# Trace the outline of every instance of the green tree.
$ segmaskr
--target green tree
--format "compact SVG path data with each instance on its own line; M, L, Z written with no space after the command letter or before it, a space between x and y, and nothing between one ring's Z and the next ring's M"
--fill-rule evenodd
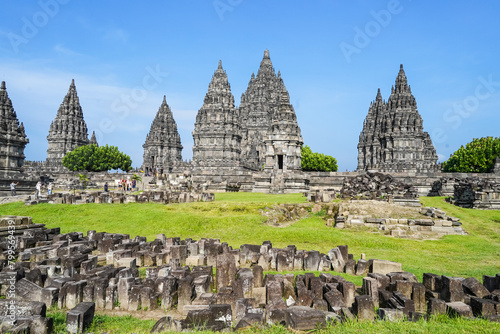
M107 171L115 169L120 169L124 171L130 171L132 162L129 156L119 151L116 146L110 146L84 145L86 146L81 146L72 151L67 153L62 162L64 166L73 171L87 171L92 172Z
M490 171L494 164L496 157L500 156L500 137L495 138L491 137L484 137L479 139L475 138L464 147L463 145L456 151L452 155L447 161L443 162L442 170L443 172L486 173Z
M302 157L301 162L302 170L307 171L324 171L328 172L333 171L337 171L338 169L337 161L334 157L320 153L315 153L306 145L302 147L301 152Z
M79 181L82 185L83 189L86 189L87 185L87 184L89 180L88 176L85 174L83 174L79 173Z

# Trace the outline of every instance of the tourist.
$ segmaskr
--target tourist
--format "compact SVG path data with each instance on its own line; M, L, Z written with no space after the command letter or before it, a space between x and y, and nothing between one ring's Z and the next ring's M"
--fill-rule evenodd
M108 183L106 182L104 186L104 191L107 192L108 192Z
M48 196L49 195L51 195L52 194L53 184L54 183L50 182L49 183L47 187Z
M125 179L122 179L121 184L122 182L122 188L123 192L126 192L127 190L127 184Z
M12 196L16 196L16 186L17 186L19 182L15 183L14 182L13 180L10 185L11 195Z
M136 185L136 181L134 178L132 181L132 188L135 192Z
M41 195L41 190L42 184L39 180L38 183L36 185L35 198L38 199Z
M118 185L119 191L121 191L122 185L121 180L118 180Z

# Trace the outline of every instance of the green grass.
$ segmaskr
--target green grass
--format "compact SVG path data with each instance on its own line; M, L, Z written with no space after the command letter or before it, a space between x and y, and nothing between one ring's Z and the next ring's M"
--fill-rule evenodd
M275 195L252 193L216 193L216 201L207 203L191 203L164 205L152 203L67 205L42 204L34 206L24 206L22 202L0 205L0 215L23 215L32 216L35 223L45 223L49 228L61 226L62 233L93 230L144 236L153 241L158 233L164 233L168 236L190 237L196 239L203 237L218 238L236 248L245 243L258 244L265 240L271 240L274 247L284 247L293 243L298 249L327 251L338 245L347 245L358 260L362 252L368 257L402 262L404 270L414 273L421 281L423 272L467 277L472 276L481 279L483 275L493 275L500 272L500 211L490 211L463 209L444 202L443 198L421 198L423 205L441 208L451 216L459 217L469 235L463 236L448 236L438 240L421 241L394 238L367 231L340 230L326 226L320 214L311 215L285 227L275 227L264 224L265 218L259 214L259 210L280 203L303 203L306 199L299 194ZM402 322L348 323L341 325L333 325L317 333L391 333L395 332L418 333L465 333L470 332L491 333L500 332L500 325L482 320L450 319L446 317L439 317L428 322ZM97 315L91 332L130 333L148 333L154 324L153 320L141 320L131 317L114 317ZM49 315L55 318L56 333L64 332L65 314L52 310ZM288 333L284 328L279 327L249 329L244 333ZM362 278L341 274L346 279L360 286Z
M500 323L495 323L480 319L451 318L441 315L432 318L428 321L409 322L403 321L390 322L386 321L364 322L347 322L340 324L330 323L327 328L311 331L320 334L351 333L355 334L362 333L456 333L498 333L500 330ZM129 333L145 334L149 333L156 320L143 320L128 316L109 316L96 314L92 325L85 333L118 333L122 334ZM245 334L258 333L287 334L292 332L281 326L256 326L240 331ZM65 333L65 322L66 316L65 312L54 310L47 311L47 316L54 318L54 329L53 333ZM198 331L195 333L213 333L206 331Z
M272 241L274 247L284 247L293 243L298 249L317 250L325 253L337 245L349 245L349 251L357 260L363 252L367 257L402 262L404 270L414 273L420 280L424 272L465 277L472 276L481 279L483 275L493 275L500 272L500 222L500 211L490 211L466 209L459 208L444 202L442 198L420 198L424 205L442 208L450 215L460 217L464 228L471 234L464 236L447 236L439 240L420 241L416 240L394 238L367 231L340 230L326 226L320 215L312 215L285 227L275 227L264 224L265 218L259 214L259 210L279 203L305 203L305 198L299 194L275 195L252 193L219 193L214 202L185 203L165 205L153 203L62 205L41 204L33 206L26 206L21 202L0 205L0 214L24 215L32 216L35 223L45 223L49 228L61 226L61 232L96 230L114 233L128 233L133 239L136 235L145 236L151 241L160 233L165 233L169 237L193 238L198 239L203 237L218 238L236 248L245 243L260 244L266 240Z
M144 334L149 333L156 322L156 320L143 320L129 316L112 316L95 314L93 323L86 331L86 333L138 333L136 334L143 333ZM58 310L52 309L47 311L47 317L52 317L54 322L53 325L53 333L66 333L66 312Z

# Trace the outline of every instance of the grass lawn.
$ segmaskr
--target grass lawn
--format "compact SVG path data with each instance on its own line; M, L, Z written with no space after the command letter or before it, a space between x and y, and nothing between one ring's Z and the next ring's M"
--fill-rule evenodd
M490 211L466 209L459 208L444 202L443 198L421 198L422 203L427 206L439 207L452 216L459 217L469 235L463 236L447 236L439 240L421 241L395 238L365 231L340 230L326 226L322 218L316 215L312 215L285 227L275 227L264 224L265 218L259 214L259 209L278 203L305 203L305 198L299 194L275 195L252 193L217 193L214 202L187 203L167 205L152 203L65 205L40 204L33 206L26 206L21 202L0 205L0 214L21 215L32 216L35 223L45 223L49 228L60 227L62 233L93 230L144 236L152 240L160 233L165 233L167 236L198 239L203 237L218 238L234 247L247 243L260 244L266 240L272 241L274 247L284 247L293 243L298 249L327 251L338 245L345 244L358 260L362 252L369 258L375 258L401 262L404 270L414 273L420 280L424 272L457 276L473 276L481 279L483 275L493 275L500 272L500 211Z
M189 203L165 205L152 203L67 205L42 204L33 206L26 206L21 202L0 205L0 215L24 215L33 217L34 222L46 224L48 228L60 227L62 233L93 230L144 236L152 241L160 232L172 237L199 239L203 237L218 238L236 248L245 243L260 244L265 240L271 240L274 247L284 247L293 243L298 249L327 251L338 245L345 244L358 260L362 252L368 257L402 262L404 270L414 273L421 281L423 272L467 277L472 276L482 280L482 275L494 275L500 272L500 211L485 211L459 208L444 202L443 198L420 198L423 205L441 208L451 216L459 217L469 235L463 236L448 236L438 240L421 241L395 238L365 231L341 230L326 226L320 215L312 215L285 227L276 227L265 224L265 219L258 210L279 203L303 203L306 199L299 194L275 195L252 193L217 193L214 202L204 203ZM377 322L373 324L359 323L349 323L338 326L332 326L319 333L356 333L360 332L383 333L403 332L420 333L462 333L471 332L494 333L500 331L500 325L480 320L451 319L444 317L424 323L405 322L401 323ZM148 333L154 322L127 317L113 317L98 315L91 330L98 332L123 333L133 332ZM49 313L54 316L59 330L64 331L65 315L55 310ZM282 326L263 329L253 328L250 332L288 333ZM361 285L361 277L343 276L357 285Z

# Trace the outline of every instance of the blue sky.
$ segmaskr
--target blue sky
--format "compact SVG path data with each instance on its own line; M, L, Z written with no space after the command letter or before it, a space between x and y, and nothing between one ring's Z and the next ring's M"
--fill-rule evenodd
M339 171L354 170L357 164L357 142L370 104L379 87L385 100L388 96L402 62L424 123L442 160L473 138L500 135L500 60L499 25L500 2L496 1L308 1L209 0L205 1L108 1L49 0L31 1L3 0L0 15L0 80L6 81L8 92L20 121L24 122L30 142L25 151L28 160L44 160L46 156L48 128L74 77L89 132L95 129L100 144L115 145L132 157L134 166L141 166L144 140L164 95L174 114L182 140L184 160L192 157L192 132L197 111L202 105L212 75L220 58L227 73L237 105L252 73L257 71L265 49L269 49L275 70L280 70L294 106L305 143L315 151L335 156L339 163Z

